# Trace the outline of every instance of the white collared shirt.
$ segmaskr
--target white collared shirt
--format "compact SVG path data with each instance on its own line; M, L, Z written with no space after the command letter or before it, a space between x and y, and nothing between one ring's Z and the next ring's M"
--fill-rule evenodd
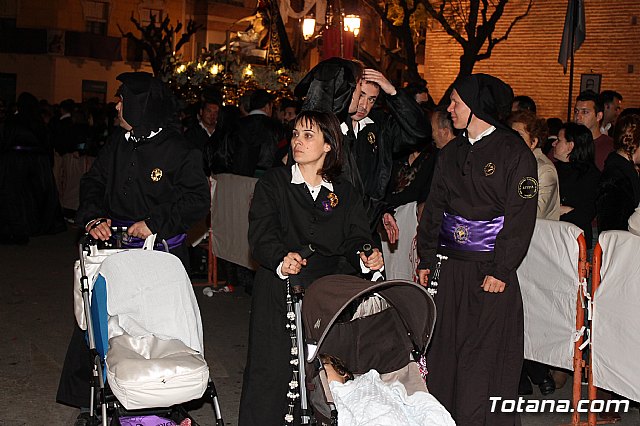
M205 126L200 118L198 118L199 125L200 125L203 130L205 130L205 131L209 137L215 132L215 128L214 126L214 130L210 132L206 126Z
M359 120L354 128L354 133L357 138L357 136L359 131L361 131L365 126L369 124L373 124L374 122L372 119L367 116L361 120ZM346 135L348 131L348 124L342 122L341 126L341 130L344 135Z
M469 141L472 145L483 138L483 137L487 136L492 133L496 130L496 126L491 126L488 128L475 138L468 137ZM468 129L467 131L466 130L468 136Z
M256 109L249 112L248 115L268 115L264 110L260 109Z
M333 193L333 189L334 190L332 182L328 182L323 179L319 185L313 186L306 182L301 172L297 163L291 166L292 177L291 182L293 184L305 184L309 190L315 202L319 193L320 188L323 186Z
M66 113L62 115L61 115L59 119L60 120L62 120L66 118L71 118L71 114L70 113Z
M145 138L148 139L149 139L160 133L163 129L159 127L158 131L153 131ZM130 131L125 133L125 137L127 141L128 141L131 135L131 133Z

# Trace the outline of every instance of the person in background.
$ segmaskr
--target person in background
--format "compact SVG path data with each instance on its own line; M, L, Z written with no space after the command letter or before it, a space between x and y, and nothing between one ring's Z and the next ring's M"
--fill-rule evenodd
M548 130L548 136L546 141L539 146L542 150L542 151L552 162L556 160L553 157L553 142L557 140L559 132L564 122L559 118L553 117L547 119L546 122Z
M599 170L602 171L604 167L604 163L609 153L613 151L613 139L606 134L603 134L600 129L600 124L603 118L604 107L601 99L598 94L590 90L586 90L577 96L574 111L574 122L585 126L591 131L594 145L594 161Z
M51 164L50 149L47 129L39 113L38 101L32 94L25 92L20 94L17 100L17 113L8 115L0 133L0 244L28 244L30 236L59 233L66 229Z
M600 178L600 172L594 163L595 151L592 134L586 126L574 123L565 123L558 134L558 138L553 145L560 188L561 213L560 220L572 223L583 230L588 250L592 248L593 233L591 224L596 215L595 203L598 183Z
M273 96L263 89L253 91L250 100L250 113L238 121L238 125L233 134L234 148L232 167L232 173L249 177L259 176L274 165L278 144L284 137L284 127L278 120L272 117L273 109Z
M221 107L221 101L213 96L202 100L197 117L197 121L188 128L185 133L185 139L202 152L207 144L209 143L216 130Z
M602 120L600 129L601 133L613 136L613 132L616 120L622 111L622 104L623 98L621 94L612 90L605 90L600 93L600 99L604 107Z
M627 229L630 217L640 202L640 178L638 173L640 162L640 115L627 115L616 122L614 132L614 147L615 151L609 154L600 180L596 202L598 228L599 232L610 230L623 230Z
M521 110L512 113L508 121L511 126L522 138L527 145L533 152L537 162L538 178L538 194L537 219L559 220L560 214L560 201L558 177L555 166L538 146L541 141L547 141L547 130L546 121L537 117L533 112L526 110ZM523 365L518 391L518 395L529 395L533 393L532 383L538 386L542 395L552 394L555 390L555 383L549 367L541 363L525 359Z
M512 104L511 112L522 111L529 111L536 115L537 109L535 102L531 97L524 95L520 95L515 97L514 98Z
M538 185L539 183L537 218L555 220L559 220L560 216L560 196L558 179L558 175L555 166L543 153L539 146L542 141L547 141L547 128L545 119L537 118L535 114L528 110L513 112L509 119L509 123L513 129L521 136L523 140L532 151L536 158L538 174Z

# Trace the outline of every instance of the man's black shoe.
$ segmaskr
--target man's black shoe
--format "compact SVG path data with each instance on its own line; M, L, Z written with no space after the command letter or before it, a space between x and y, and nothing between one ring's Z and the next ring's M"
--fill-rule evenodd
M539 387L541 394L545 396L554 393L555 389L555 383L553 379L549 374L544 380L543 382L539 384Z

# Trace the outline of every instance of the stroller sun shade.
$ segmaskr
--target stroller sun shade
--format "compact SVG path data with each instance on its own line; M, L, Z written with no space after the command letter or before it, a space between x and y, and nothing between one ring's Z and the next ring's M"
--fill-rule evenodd
M424 288L412 282L399 280L380 282L372 282L357 277L345 275L333 275L318 279L306 290L302 308L306 342L309 349L307 360L311 361L320 353L327 353L339 357L355 370L367 370L372 362L380 372L380 362L388 367L381 369L391 371L404 366L408 362L411 351L423 353L429 342L435 322L436 314L434 302ZM352 302L374 294L379 295L389 304L389 308L370 316L340 323L336 321ZM374 352L372 356L383 359L356 360L361 352ZM373 351L362 351L366 348L377 349Z

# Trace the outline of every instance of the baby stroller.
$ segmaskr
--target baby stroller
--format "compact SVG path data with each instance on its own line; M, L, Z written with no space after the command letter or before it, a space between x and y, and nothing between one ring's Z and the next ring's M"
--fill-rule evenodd
M76 284L74 294L76 320L81 329L86 329L92 367L89 424L108 426L110 417L112 426L134 424L155 425L196 424L181 404L207 395L212 401L217 426L223 425L215 387L209 376L209 370L204 357L203 335L199 309L187 274L178 258L166 252L154 251L155 235L148 238L143 249L121 249L122 230L114 228L115 242L106 248L99 248L96 242L85 237L79 246L79 257L75 269Z
M434 422L429 424L454 424L446 410L433 397L429 395L417 361L427 348L435 323L436 315L434 302L425 289L411 282L397 280L373 282L349 275L334 275L320 278L305 290L301 319L305 338L297 340L298 354L306 354L306 368L300 370L300 383L306 383L307 392L299 392L302 417L302 424L337 425L338 413L330 391L326 372L319 358L319 354L329 354L339 358L354 375L363 375L373 369L377 370L383 381L401 383L409 396L421 391L428 396L441 408L448 420L442 423Z

